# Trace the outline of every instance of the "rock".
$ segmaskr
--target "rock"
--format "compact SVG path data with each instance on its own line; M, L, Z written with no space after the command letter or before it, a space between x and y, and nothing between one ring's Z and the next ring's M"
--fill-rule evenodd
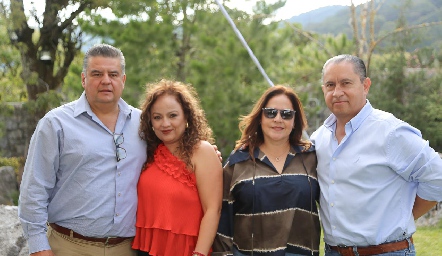
M16 206L0 205L0 214L1 218L0 225L0 256L26 256L30 254L28 249L27 242L22 235L22 230L21 225L18 218L18 207Z
M12 205L14 204L13 199L14 196L18 195L18 187L16 175L13 167L9 166L3 166L1 167L0 168L0 204L8 205Z

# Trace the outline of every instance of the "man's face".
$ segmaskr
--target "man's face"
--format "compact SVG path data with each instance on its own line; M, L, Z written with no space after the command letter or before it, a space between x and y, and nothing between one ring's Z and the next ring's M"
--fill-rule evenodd
M370 78L365 78L363 82L361 82L359 75L354 72L354 67L352 63L344 61L339 63L330 63L324 70L322 90L323 90L325 101L330 111L339 119L337 120L346 123L356 116L366 103L366 99L371 83Z
M96 108L102 106L110 106L107 104L113 104L116 106L123 92L126 75L122 73L120 59L118 58L113 58L98 56L94 57L90 57L88 61L88 65L86 73L82 73L82 85L85 90L87 99L92 108Z

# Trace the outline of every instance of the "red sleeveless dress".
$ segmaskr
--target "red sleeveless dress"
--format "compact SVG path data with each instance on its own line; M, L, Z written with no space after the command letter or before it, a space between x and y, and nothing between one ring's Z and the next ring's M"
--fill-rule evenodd
M164 144L160 144L156 150L154 156L154 162L148 165L145 170L141 173L138 185L138 204L136 224L136 234L132 246L133 249L149 252L149 255L160 256L176 256L181 255L185 256L190 255L195 249L199 231L200 223L203 216L203 212L196 185L196 180L195 175L187 170L184 162L172 155Z

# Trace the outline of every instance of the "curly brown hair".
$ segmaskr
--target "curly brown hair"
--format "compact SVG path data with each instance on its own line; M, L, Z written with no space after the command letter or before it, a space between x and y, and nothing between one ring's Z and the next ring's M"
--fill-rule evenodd
M146 148L147 159L143 166L143 171L146 165L154 161L154 153L158 145L162 142L156 135L152 128L151 119L151 108L158 98L163 95L171 95L175 97L182 108L188 125L180 141L179 152L179 158L186 163L190 170L194 169L191 160L195 147L200 140L205 140L210 143L214 143L213 132L209 126L195 89L190 84L186 84L176 81L164 79L156 83L147 84L145 96L144 100L141 104L141 120L139 130L140 137L147 142L147 150Z
M252 110L248 115L240 117L239 128L242 134L240 139L236 141L235 151L245 145L248 145L250 155L253 158L254 149L264 143L264 137L260 123L262 112L262 108L264 108L270 99L279 95L285 95L288 97L292 104L296 113L294 119L295 127L289 135L289 141L290 145L301 146L306 150L312 146L311 142L302 139L302 133L307 127L307 121L301 101L293 89L289 87L281 85L276 85L266 90L264 93L255 104Z

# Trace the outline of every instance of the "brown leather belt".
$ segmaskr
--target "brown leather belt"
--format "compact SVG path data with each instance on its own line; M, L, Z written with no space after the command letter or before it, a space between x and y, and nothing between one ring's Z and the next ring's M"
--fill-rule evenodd
M361 256L374 255L406 249L410 247L407 240L402 240L402 241L387 243L373 246L361 247L357 247L356 249L359 255ZM354 247L352 246L328 246L333 250L339 252L341 255L346 256L355 256L354 251L353 252ZM413 243L413 240L411 236L410 239L411 243Z
M103 243L106 245L115 245L127 240L128 239L132 239L132 237L106 237L102 238L88 237L84 236L73 231L69 229L58 225L54 223L49 223L49 226L57 232L67 236L84 240L92 242L96 242Z

